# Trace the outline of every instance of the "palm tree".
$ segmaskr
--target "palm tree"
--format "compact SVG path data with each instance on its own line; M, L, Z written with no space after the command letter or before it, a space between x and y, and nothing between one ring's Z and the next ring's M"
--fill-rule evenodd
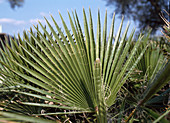
M2 82L0 92L8 93L9 91L18 95L23 99L18 99L9 98L14 102L19 104L21 110L25 105L29 111L29 107L37 107L61 109L63 112L57 110L57 112L49 112L45 110L46 113L38 112L40 113L30 112L25 115L36 116L45 116L67 114L81 114L90 113L94 114L95 120L99 123L107 122L108 109L116 102L117 95L121 88L128 79L135 68L143 56L148 46L149 45L145 45L142 50L138 51L138 49L141 43L147 44L148 38L143 38L143 35L140 35L132 50L129 53L129 51L135 30L134 28L127 39L127 35L129 27L129 22L127 25L125 30L121 36L123 21L123 17L119 29L115 37L114 36L114 29L115 13L113 16L112 22L110 29L109 35L107 40L107 12L106 10L105 21L103 27L103 32L101 35L101 29L100 14L98 11L97 34L95 39L91 11L89 8L89 23L88 23L85 11L83 9L84 31L82 29L76 11L72 15L68 12L69 19L71 27L71 32L68 28L63 18L59 12L65 32L63 32L53 17L51 17L55 26L53 27L45 17L47 25L51 32L50 34L46 28L39 21L39 25L43 31L43 33L39 30L38 26L34 26L37 33L36 34L30 29L29 34L25 33L23 39L18 34L18 39L12 40L11 38L11 47L7 43L7 47L3 52L1 49L0 66L1 71L0 74ZM23 116L19 114L13 114L6 112L0 112L0 115L23 121L27 121L29 120L28 116ZM142 99L137 107L143 105L147 100L153 96L152 87L147 89L145 97ZM29 122L39 122L40 118L30 117L34 119ZM10 107L7 107L7 111L11 111ZM24 97L28 97L31 99L24 99ZM30 97L35 98L36 101L30 98ZM168 73L169 69L165 71ZM157 84L157 86L161 86Z

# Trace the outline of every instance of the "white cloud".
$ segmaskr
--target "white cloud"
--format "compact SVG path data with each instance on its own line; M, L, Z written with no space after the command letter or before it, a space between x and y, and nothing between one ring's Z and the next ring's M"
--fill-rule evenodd
M45 24L45 19L37 19L39 18L32 19L28 20L30 21L17 20L9 18L0 18L0 24L7 24L20 25L28 23L34 24L38 24L38 20L39 21L43 24Z
M49 13L41 12L40 11L40 15L43 16L49 16L50 14Z
M38 24L38 22L45 23L45 20L44 19L40 19L36 18L37 19L30 19L29 22L33 24Z
M17 20L9 18L0 18L0 23L3 23L16 25L25 24L26 22L22 20Z

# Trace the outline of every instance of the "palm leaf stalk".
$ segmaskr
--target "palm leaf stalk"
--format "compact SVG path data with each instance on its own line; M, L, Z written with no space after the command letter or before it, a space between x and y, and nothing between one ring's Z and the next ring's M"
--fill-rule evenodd
M71 28L71 32L68 28L61 14L59 14L62 21L65 32L63 32L53 17L51 17L55 26L51 25L45 17L47 25L51 32L51 35L44 26L39 21L39 24L43 31L43 34L36 25L34 27L37 33L36 36L30 28L29 35L31 35L31 41L26 32L23 39L19 38L19 48L16 50L8 45L7 51L1 51L3 60L0 61L1 65L1 69L4 73L0 72L5 81L8 74L11 78L13 83L23 88L31 90L32 91L25 91L22 89L13 89L12 91L21 94L38 98L46 101L53 102L54 105L42 103L22 102L22 104L35 106L48 107L53 107L63 109L76 110L77 113L91 112L96 114L97 122L100 123L107 122L107 109L114 104L118 93L144 54L147 46L139 53L138 57L134 57L141 42L143 40L143 36L141 34L130 54L129 52L128 52L132 41L135 29L134 31L133 29L128 39L127 35L129 27L129 22L122 36L121 35L123 20L121 21L120 26L115 38L114 37L114 27L115 15L114 13L109 35L108 40L106 42L107 26L107 12L106 12L102 38L101 31L100 12L98 12L97 35L95 40L91 10L89 8L89 23L88 23L85 11L83 8L84 28L84 34L82 30L76 11L73 14L73 20L69 12L68 13ZM33 115L54 115L63 114L63 112L55 112L57 113L35 114ZM72 114L72 112L65 112L65 114Z

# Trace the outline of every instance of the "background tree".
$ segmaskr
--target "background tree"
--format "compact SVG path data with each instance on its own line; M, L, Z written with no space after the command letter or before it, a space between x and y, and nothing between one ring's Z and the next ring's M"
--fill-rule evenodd
M25 0L8 0L8 1L10 4L11 8L20 7L23 5L24 1Z
M163 9L168 10L169 7L168 2L167 0L104 0L107 2L107 6L112 6L116 7L115 10L115 12L121 14L119 15L123 15L127 18L133 19L134 22L138 22L138 27L141 29L143 29L149 26L153 28L153 33L160 27L162 27L164 23L159 14L160 14Z

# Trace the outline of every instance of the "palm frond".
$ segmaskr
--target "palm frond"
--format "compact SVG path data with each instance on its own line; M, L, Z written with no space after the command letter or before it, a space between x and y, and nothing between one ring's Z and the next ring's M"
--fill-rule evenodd
M68 28L61 14L59 13L65 32L62 32L54 18L51 16L52 19L55 26L53 27L45 17L47 25L51 32L50 34L40 21L39 25L43 31L42 33L38 27L34 26L36 33L34 33L30 28L29 35L24 32L24 38L17 40L17 44L14 40L12 46L8 46L6 51L1 52L2 57L0 63L1 64L0 68L4 73L0 72L0 76L5 80L2 82L6 82L8 73L14 84L19 86L22 88L13 88L13 92L27 96L43 100L43 102L41 103L26 102L22 101L22 104L27 105L63 109L69 109L76 110L77 113L86 112L96 113L98 123L99 122L107 122L106 113L107 109L114 104L118 93L123 85L136 67L138 63L147 49L147 44L140 52L137 52L143 38L144 36L140 35L131 52L128 52L132 41L135 29L134 31L133 29L128 39L127 35L129 28L129 22L122 36L121 35L123 20L121 21L119 29L115 38L113 37L114 29L115 13L113 16L112 23L110 27L110 33L107 42L107 11L106 13L103 34L103 38L101 34L101 30L100 13L98 13L97 35L95 40L91 10L89 8L89 23L88 23L85 11L83 9L84 27L84 35L76 12L71 16L69 12L68 13L71 28L71 32ZM52 102L53 105L44 104L47 101ZM64 112L57 112L56 114L64 114ZM47 111L47 115L51 113L55 114ZM2 113L0 115L8 115ZM147 40L143 41L147 43ZM138 53L138 57L135 56Z

